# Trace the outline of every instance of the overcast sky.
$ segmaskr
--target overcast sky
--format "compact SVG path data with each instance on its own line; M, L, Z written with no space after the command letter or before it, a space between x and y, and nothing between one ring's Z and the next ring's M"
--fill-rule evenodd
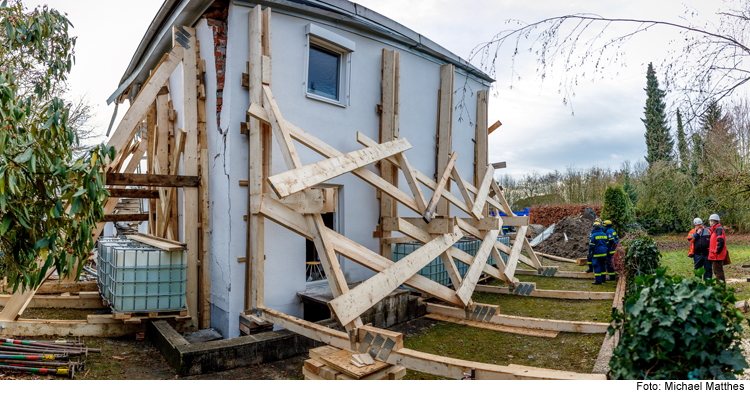
M536 73L536 62L532 55L522 53L514 69L521 78L511 91L509 69L510 43L501 53L498 63L497 81L489 106L490 124L499 119L504 125L490 137L490 162L507 161L508 168L503 171L516 175L536 171L564 170L566 166L588 167L592 165L619 168L623 160L638 161L645 155L644 128L641 120L645 103L646 66L650 60L657 65L665 57L669 41L679 36L675 29L653 29L626 45L627 67L608 70L606 77L593 82L583 81L576 87L572 115L570 106L563 106L558 84L562 77L558 71L542 83ZM360 4L391 18L442 45L463 58L467 58L473 46L492 38L495 33L508 28L504 21L513 19L531 23L545 18L572 13L593 13L608 17L664 20L684 24L688 20L714 19L715 8L721 5L719 1L639 0L620 1L602 0L541 1L487 0L361 0ZM162 2L158 0L118 0L96 1L72 0L47 0L46 4L66 12L74 25L73 34L77 36L76 63L70 78L71 87L76 95L87 95L96 112L95 123L104 134L115 106L106 104L106 99L116 88L134 52Z

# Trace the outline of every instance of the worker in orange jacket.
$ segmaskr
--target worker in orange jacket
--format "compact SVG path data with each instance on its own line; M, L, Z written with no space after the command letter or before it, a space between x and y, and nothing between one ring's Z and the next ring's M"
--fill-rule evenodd
M720 218L718 214L712 214L709 218L711 228L710 245L708 258L712 263L713 272L717 279L725 282L724 270L723 269L725 260L728 254L726 243L726 238L724 230L720 222Z
M701 225L702 227L703 221L699 218L695 218L693 221L694 228L689 231L687 235L687 239L690 243L688 257L693 258L694 256L694 245L693 236L697 231Z

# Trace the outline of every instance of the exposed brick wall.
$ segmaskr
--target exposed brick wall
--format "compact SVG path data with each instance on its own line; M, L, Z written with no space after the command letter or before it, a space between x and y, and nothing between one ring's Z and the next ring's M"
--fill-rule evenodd
M227 49L227 22L215 19L207 19L208 26L212 28L213 32L214 44L216 76L217 83L216 106L217 122L217 126L220 126L220 115L223 103L223 92L225 81L226 49Z

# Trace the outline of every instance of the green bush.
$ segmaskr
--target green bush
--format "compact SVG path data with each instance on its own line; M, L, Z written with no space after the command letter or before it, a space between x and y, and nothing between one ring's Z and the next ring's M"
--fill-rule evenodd
M631 296L635 294L637 287L636 278L653 274L659 266L659 262L661 254L652 238L646 235L642 232L638 231L633 237L628 237L624 239L626 247L624 256L622 262L622 269L628 284L626 294L626 296Z
M654 275L640 276L634 278L639 287L638 293L626 301L623 314L616 311L613 315L614 327L610 327L610 336L617 330L622 330L619 343L610 362L610 374L616 379L681 380L694 379L735 379L748 365L739 345L741 337L743 316L733 305L736 300L732 289L714 279L703 281L700 277L703 273L702 267L693 279L665 275L665 269L658 269Z
M700 203L696 196L695 187L688 176L683 173L676 164L669 162L659 162L653 164L648 170L644 172L639 183L639 200L637 210L638 222L651 233L658 233L676 231L688 231L692 226L691 221L701 212Z
M624 231L626 226L634 222L634 207L627 194L620 185L613 187L607 187L604 198L604 203L601 214L602 220L611 220L614 225L615 230L621 235Z

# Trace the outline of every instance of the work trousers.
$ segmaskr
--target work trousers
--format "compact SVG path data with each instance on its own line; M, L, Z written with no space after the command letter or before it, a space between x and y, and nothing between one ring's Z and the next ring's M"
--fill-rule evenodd
M599 282L603 283L606 282L606 256L594 256L592 259L592 263L594 271L595 277L595 282Z
M713 277L712 268L712 261L708 260L708 255L703 255L695 254L693 259L694 261L694 269L697 270L702 267L704 268L703 280L711 279Z
M718 280L725 282L724 269L724 261L722 260L715 260L713 261L712 262L712 269L714 274Z

